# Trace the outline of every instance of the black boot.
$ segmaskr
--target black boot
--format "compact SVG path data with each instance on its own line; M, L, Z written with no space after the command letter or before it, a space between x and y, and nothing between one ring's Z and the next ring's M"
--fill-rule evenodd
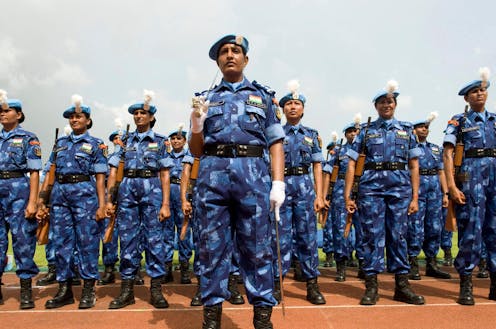
M151 295L150 304L154 306L156 308L160 309L169 307L169 305L167 301L164 297L162 291L161 280L160 276L159 278L151 278L150 295Z
M48 272L41 278L37 280L36 284L39 286L44 286L56 283L56 266L53 264L49 264L48 267Z
M420 277L419 270L418 261L416 256L409 256L410 270L410 274L409 272L408 278L412 280L421 280L421 275Z
M58 308L66 305L75 303L72 290L72 280L67 281L59 281L59 288L56 295L53 299L49 300L45 303L45 308L49 309Z
M134 279L128 279L126 280L122 280L121 283L121 288L120 295L109 304L109 309L119 309L124 307L135 303L133 286L134 288Z
M365 280L365 272L363 270L363 259L358 259L358 267L357 278Z
M344 260L336 261L336 268L337 268L336 272L337 276L336 275L335 281L340 282L344 282L346 279L346 260L342 259Z
M460 275L460 293L457 302L458 303L462 305L474 305L475 301L473 297L472 275L468 275Z
M200 281L200 276L197 276L197 290L191 301L190 306L201 306L203 305L201 299Z
M210 306L204 306L203 311L203 320L202 329L220 329L221 327L222 307L222 303L218 303L218 304Z
M302 273L301 262L300 264L299 260L295 259L294 262L294 279L295 281L304 282L306 281Z
M74 276L71 281L72 286L80 286L81 284L81 279L79 271L77 267L76 267L73 272L74 272Z
M162 279L161 283L164 284L171 282L173 282L173 275L172 262L166 262L165 267L165 272L166 272Z
M478 267L479 267L479 271L477 275L477 278L487 278L489 277L489 273L487 269L487 259L485 258L481 258Z
M353 257L353 253L350 253L349 258L346 264L349 267L358 267L358 265L356 261Z
M279 278L274 278L274 285L273 296L277 301L279 304L281 301L282 296L281 293L281 287Z
M365 286L366 288L364 296L361 299L360 304L363 305L375 305L379 298L378 293L378 288L377 277L376 273L371 275L365 275Z
M272 307L270 306L254 306L254 311L253 324L255 329L273 329L273 326L271 321L270 320L272 311Z
M79 309L87 309L91 308L95 306L96 299L95 292L95 279L87 279L83 280L83 286L82 293L79 305Z
M139 268L135 276L134 281L134 285L139 286L145 285L144 284L144 280L141 272Z
M333 253L331 252L327 253L326 252L326 257L324 263L323 262L323 267L332 267L333 263Z
M437 266L436 258L427 257L426 260L426 274L424 275L428 276L443 279L450 279L451 275L450 274L439 269L438 264Z
M189 266L189 262L187 261L185 262L181 262L180 265L181 278L180 281L181 284L191 284L192 282L190 276Z
M308 280L306 285L307 289L307 294L306 299L313 304L319 305L327 303L324 297L321 293L317 282L317 278L313 278Z
M490 272L490 281L491 279L489 294L489 300L496 300L496 272L492 272L491 274Z
M243 297L239 291L237 285L237 278L238 276L234 274L229 274L228 285L228 289L231 294L231 296L228 301L232 304L237 305L244 304L245 302Z
M408 274L395 274L395 292L393 298L394 300L416 305L421 305L425 303L424 297L420 295L416 295L412 290L408 281Z
M102 276L98 281L98 285L107 285L113 283L115 283L115 276L114 272L115 272L114 264L110 265L106 265L105 267L105 270Z
M446 266L452 266L453 264L453 259L451 251L451 248L445 248L444 250L443 248L444 254L444 258L443 265Z
M27 279L20 279L20 288L21 286L20 295L20 309L30 309L35 307L34 300L33 302L32 295L32 282L31 278ZM1 298L1 293L0 295L0 300Z

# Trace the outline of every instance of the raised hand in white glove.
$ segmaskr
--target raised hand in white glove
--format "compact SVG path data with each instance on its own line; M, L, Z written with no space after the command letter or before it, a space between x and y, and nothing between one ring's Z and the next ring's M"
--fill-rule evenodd
M207 116L209 101L204 99L201 95L200 97L193 97L193 106L190 119L191 121L191 129L192 133L200 133L203 131L203 127L205 120Z
M280 208L282 205L285 199L285 183L282 181L272 181L272 187L270 193L270 201L271 211L275 208Z

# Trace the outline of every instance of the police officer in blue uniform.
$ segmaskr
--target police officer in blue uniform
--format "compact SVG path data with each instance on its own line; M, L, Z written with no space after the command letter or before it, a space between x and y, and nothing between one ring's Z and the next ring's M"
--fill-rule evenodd
M279 106L283 109L287 122L283 127L286 135L284 140L286 199L281 208L281 219L279 223L280 247L282 262L282 273L283 277L289 270L292 251L301 265L302 275L307 283L307 300L314 304L325 304L325 299L318 289L317 277L321 274L318 270L319 258L318 260L317 232L315 212L320 212L324 207L322 192L322 168L321 163L324 159L322 155L321 141L317 131L301 124L301 120L303 116L306 99L304 95L298 92L299 83L293 80L288 83L290 93L284 96L279 102ZM274 262L275 284L274 295L276 299L280 300L280 282L277 258ZM277 255L277 247L275 242L273 248L273 254ZM310 173L311 169L313 173L313 182ZM308 205L313 205L312 209ZM293 246L293 237L295 245Z
M20 125L25 119L20 100L7 98L7 94L4 90L0 90L0 122L3 128L0 134L0 209L1 213L0 220L0 284L6 261L6 255L8 244L8 231L12 236L12 247L17 268L16 273L20 280L20 309L27 309L34 308L34 302L32 296L32 279L39 271L33 259L36 246L36 234L37 222L34 217L37 209L36 205L39 183L39 171L42 167L40 143L36 135L23 129ZM0 287L0 305L4 303Z
M349 159L346 155L359 131L360 124L354 122L345 126L343 130L347 142L338 146L335 153L331 157L324 168L324 172L327 173L324 180L324 192L326 195L326 202L330 204L331 219L333 235L334 257L336 261L336 276L335 281L342 282L346 280L346 265L349 260L352 252L350 238L346 239L344 235L347 213L344 200L344 181ZM332 195L328 194L330 183L330 176L335 165L338 165L338 176L333 188Z
M472 289L472 273L481 256L481 246L483 240L487 248L488 265L491 281L489 296L489 300L496 300L496 133L496 114L489 112L485 107L488 94L487 88L491 85L488 80L489 72L487 68L482 68L481 73L481 79L470 82L461 89L458 94L464 98L470 108L468 112L455 115L449 122L445 132L443 157L446 175L450 196L455 203L455 210L457 221L459 251L454 263L456 269L460 277L460 290L459 297L457 302L462 305L475 305ZM455 178L450 174L454 171L453 158L457 137L464 143L464 151L462 165Z
M107 285L115 282L115 265L118 260L118 229L114 229L111 241L106 243L102 243L102 260L105 267L104 272L102 276L98 281L97 285ZM114 153L122 146L121 138L123 133L122 130L116 130L109 135L109 140L114 146L114 152L108 155L109 159L113 157ZM105 234L105 230L109 223L110 219L106 218L105 220L99 222L101 234L100 238L103 241Z
M72 130L72 134L57 139L55 151L50 155L49 162L56 164L56 179L51 195L50 222L56 256L57 280L59 284L58 292L54 298L46 302L45 307L51 309L74 303L71 280L74 276L72 268L74 251L76 248L78 258L77 265L84 282L79 306L80 310L95 306L95 282L99 279L98 268L99 246L99 227L97 221L105 219L105 177L107 170L106 147L102 140L89 135L88 130L92 127L91 109L82 103L82 97L78 95L73 95L73 105L63 112L63 116L68 119ZM38 203L39 207L37 218L44 218L47 210L43 202L47 197L45 193L48 182L45 178Z
M330 211L327 211L327 217L323 229L323 241L322 250L325 254L325 259L322 267L332 267L334 262L334 249L333 242L332 219L332 215ZM330 172L325 170L326 168L326 164L329 160L329 156L335 154L336 144L338 136L336 132L333 133L332 141L326 146L327 152L327 159L322 164L324 179L327 174L330 174ZM325 187L324 192L325 194Z
M359 304L364 305L375 305L378 297L377 274L385 270L384 247L387 253L387 271L395 274L395 289L394 300L415 304L424 304L424 298L412 292L408 279L409 268L406 239L408 215L418 211L418 189L419 185L418 158L420 154L411 123L399 121L394 117L398 94L396 81L390 81L385 90L378 93L373 100L379 118L361 130L348 154L350 158L345 180L345 197L347 210L352 213L358 208L361 227L362 227L363 267L365 278L366 291ZM360 177L357 203L349 197L354 179L356 161L361 151L365 152L364 174Z
M231 296L227 287L234 242L238 246L240 254L239 264L249 302L254 305L254 328L272 328L271 318L272 308L277 302L272 296L273 284L271 237L270 203L277 209L284 201L284 180L283 175L284 157L282 143L284 132L280 124L280 117L273 102L273 92L256 82L249 82L242 72L248 63L248 40L242 36L228 35L218 41L210 48L209 57L216 62L224 78L219 85L197 96L191 115L190 151L194 156L201 157L197 187L197 215L199 234L199 253L201 284L201 295L204 308L203 328L221 328L222 302ZM237 237L233 241L233 230Z
M442 229L444 222L442 215L442 208L448 207L448 197L446 181L442 159L442 149L437 145L427 141L430 123L437 117L437 113L433 111L426 120L420 120L413 123L415 133L418 140L418 147L423 151L419 159L419 172L420 176L419 195L419 211L411 215L408 222L408 233L407 238L410 267L410 273L409 278L415 280L420 280L419 267L417 258L422 249L426 257L426 276L444 279L452 278L450 274L439 269L436 258L439 248Z
M166 245L166 256L165 260L166 268L166 274L163 282L165 283L173 281L172 270L172 262L174 250L174 241L177 239L178 243L179 258L181 275L180 280L181 284L191 284L189 265L189 260L192 255L191 229L188 229L186 235L183 240L176 238L181 231L183 219L180 191L180 182L182 170L184 162L193 164L193 158L188 150L184 148L186 141L186 131L184 131L182 125L177 129L168 135L172 149L169 153L171 159L174 165L170 170L170 202L171 218L165 222L164 242Z
M141 246L143 242L146 262L146 271L151 278L150 303L156 308L167 308L169 304L162 294L161 283L162 278L165 274L165 245L163 237L164 221L170 217L169 198L170 194L169 169L173 166L166 150L166 136L155 133L152 129L156 121L154 114L158 110L151 103L153 92L145 91L145 101L131 105L127 111L132 114L136 127L136 131L129 134L125 145L109 160L110 170L108 181L108 190L114 187L117 169L121 155L125 151L124 178L119 187L118 196L119 209L115 209L110 199L107 202L107 216L116 211L120 238L120 258L121 290L120 295L110 303L109 309L117 309L135 303L134 296L134 279L140 268L141 254Z

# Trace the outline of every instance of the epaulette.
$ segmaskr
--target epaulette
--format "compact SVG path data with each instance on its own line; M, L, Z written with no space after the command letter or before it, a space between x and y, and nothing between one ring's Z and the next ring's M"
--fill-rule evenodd
M318 135L318 131L312 128L305 126L302 125L302 127L312 133L314 133Z
M413 128L413 124L411 122L405 121L398 121L400 125L401 125L407 128Z
M168 138L166 136L159 133L155 133L155 137L157 137L163 139L167 139L168 141Z
M253 82L252 80L252 85L256 87L256 88L265 92L272 96L275 95L275 91L268 86L263 85L254 80Z
M218 87L218 85L214 85L212 88L199 92L195 92L194 95L196 96L200 96L207 95L209 92L210 91Z

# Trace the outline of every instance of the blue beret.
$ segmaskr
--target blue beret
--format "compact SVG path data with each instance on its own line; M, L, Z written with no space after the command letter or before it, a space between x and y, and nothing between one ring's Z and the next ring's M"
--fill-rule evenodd
M178 135L179 131L177 130L176 130L172 132L168 135L169 138L173 136ZM185 139L187 134L186 131L183 130L182 129L181 134Z
M328 150L335 147L336 143L337 142L332 141L327 145L326 149Z
M16 110L22 111L22 104L20 100L16 99L8 99L6 103L7 103L8 107L11 108L18 109Z
M242 47L245 54L248 52L249 48L249 43L247 39L242 36L228 35L226 35L213 44L209 51L209 56L211 59L216 61L218 56L219 50L224 44L232 43Z
M428 126L430 125L430 121L429 121L425 119L424 120L420 120L412 122L413 126L415 127L420 125L424 125L424 124Z
M119 135L122 135L122 131L117 130L113 132L109 135L109 141L112 142L113 142L114 138Z
M458 93L458 95L462 96L466 95L469 91L475 88L481 87L482 81L483 80L474 80L463 87ZM490 84L490 81L486 81L486 88L489 88Z
M303 104L304 105L306 101L306 99L304 95L302 94L298 94L298 96L296 99L292 93L288 93L288 94L281 98L279 102L279 106L282 107L284 107L285 103L289 101L290 100L300 100Z
M87 106L82 104L81 106L80 104L79 110L77 110L75 105L72 106L65 110L63 114L63 117L68 119L71 115L72 114L77 112L78 113L85 113L89 116L91 113L91 109Z
M145 104L142 101L141 103L137 103L132 105L128 108L128 112L133 115L135 111L139 109L144 109ZM151 114L155 114L157 110L155 106L153 105L148 105L149 107L148 112Z
M380 98L384 96L388 95L388 92L384 90L382 91L381 91L375 95L372 101L374 103ZM396 98L399 94L399 92L394 92L392 93L395 99Z
M360 129L359 123L358 126L353 122L348 124L343 128L343 133L347 132L345 131L351 128L358 129Z

